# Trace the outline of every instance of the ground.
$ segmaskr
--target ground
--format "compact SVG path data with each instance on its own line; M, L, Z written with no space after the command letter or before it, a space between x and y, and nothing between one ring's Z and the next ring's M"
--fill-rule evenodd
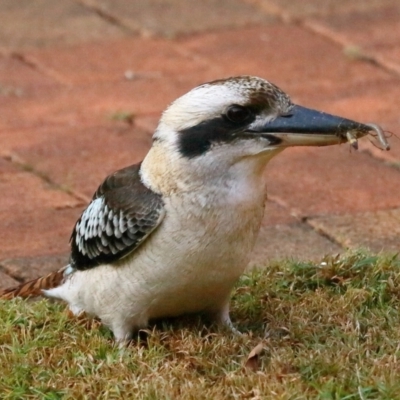
M70 232L77 218L104 177L114 170L141 160L151 144L151 136L161 112L169 102L203 81L240 74L253 74L271 80L291 95L295 102L363 122L375 122L392 133L390 153L379 150L366 139L360 141L360 151L354 151L347 145L318 148L298 148L288 150L271 162L265 176L269 191L267 211L251 265L262 267L284 259L320 263L323 257L366 246L374 253L396 254L400 247L400 121L398 107L400 88L400 8L398 0L306 0L300 3L287 0L236 0L191 2L184 0L133 2L118 0L66 0L62 2L47 0L3 0L0 5L0 221L0 289L39 276L63 266L68 256Z

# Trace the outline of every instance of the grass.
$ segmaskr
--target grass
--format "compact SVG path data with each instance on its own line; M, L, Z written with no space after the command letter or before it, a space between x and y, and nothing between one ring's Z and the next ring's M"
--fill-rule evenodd
M135 120L135 115L133 112L127 111L118 111L113 113L108 117L112 120L115 121L124 122L128 124L129 125L133 125L133 124Z
M320 264L292 261L270 264L266 268L242 277L235 290L232 303L232 319L244 335L236 338L223 331L213 331L203 327L201 321L189 318L163 322L149 330L147 335L123 350L114 345L109 331L97 323L67 318L64 305L45 301L31 302L18 300L0 303L0 399L93 399L97 398L172 399L400 399L400 260L397 256L380 255L376 256L363 252L352 252L340 257L327 258ZM244 367L247 355L261 340L265 346L257 370Z

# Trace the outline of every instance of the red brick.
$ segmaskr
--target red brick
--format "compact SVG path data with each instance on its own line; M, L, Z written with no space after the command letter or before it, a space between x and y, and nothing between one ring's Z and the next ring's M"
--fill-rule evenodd
M342 250L341 247L324 237L320 235L304 223L296 223L287 225L265 226L261 228L258 240L252 254L252 258L249 267L265 267L267 263L273 260L279 260L292 258L298 260L319 260L328 254L338 253Z
M277 12L279 11L285 15L289 15L293 18L302 18L312 16L322 16L327 15L331 16L337 14L341 16L357 10L378 10L385 6L398 4L397 0L354 0L350 1L346 0L310 0L298 2L290 0L253 0L253 4L259 4L261 8L268 12L269 10Z
M24 148L46 142L49 136L52 136L52 134L57 135L57 129L53 129L55 128L50 126L46 128L42 128L38 129L33 127L17 128L11 128L0 130L0 135L2 139L2 145L0 149L0 156L19 163L18 156L16 160L15 154L15 150L20 146Z
M390 6L382 6L375 10L365 10L361 12L348 13L344 15L318 19L305 22L311 29L328 37L344 46L346 53L349 57L358 58L368 57L372 59L384 68L388 69L398 75L400 74L400 47L399 43L400 37L400 9L397 4Z
M54 189L37 177L27 172L5 172L0 175L0 191L4 194L0 198L0 219L2 223L2 244L0 250L0 259L58 253L67 251L70 232L80 212L80 206L81 202L61 191Z
M243 74L260 76L270 80L292 95L295 101L311 101L314 96L318 99L326 99L333 98L343 91L350 93L360 93L372 82L386 81L391 79L391 75L367 63L356 63L343 57L341 48L331 42L300 27L288 25L275 25L262 27L221 32L180 40L181 44L184 48L218 66L225 76Z
M300 221L290 213L290 209L284 207L278 204L271 200L268 200L266 203L265 213L262 225L266 227L271 226L295 224Z
M19 60L11 57L4 57L0 55L0 107L2 111L2 116L0 120L0 129L22 124L21 117L25 110L23 106L32 101L40 104L41 95L52 88L56 83L52 78L43 74Z
M37 87L49 85L54 83L53 79L41 73L30 66L29 66L20 60L11 56L4 56L0 55L0 95L4 96L9 95L23 96L26 91L32 91ZM5 89L9 88L9 94Z
M187 33L241 26L270 21L271 17L259 12L257 8L246 2L238 0L206 0L198 1L176 0L163 1L157 0L136 1L114 0L82 0L89 5L101 9L103 13L111 16L133 31L138 31L145 35L152 34L159 34L170 37L180 33L189 34Z
M1 271L0 272L0 290L18 285L19 282L14 279L5 273Z
M168 82L148 82L138 81L136 82L123 82L110 84L96 85L89 87L66 87L59 85L54 86L22 98L0 98L0 106L5 114L5 118L0 122L0 126L5 130L12 128L58 125L80 126L97 124L102 122L106 123L115 112L128 111L135 114L139 112L160 111L171 98L170 92L174 90ZM150 93L151 88L158 90Z
M1 261L0 264L7 273L23 281L31 280L50 273L57 270L66 265L67 265L69 257L69 253L64 253L66 254L41 256L35 257L17 258L13 258Z
M42 89L22 98L0 98L0 104L4 117L0 122L0 128L6 131L11 128L30 127L39 127L45 125L61 125L77 126L106 124L112 115L118 112L125 111L131 112L135 115L161 113L170 102L200 83L214 78L216 76L207 71L190 75L184 75L175 79L160 78L154 79L140 79L132 81L106 82L85 86L68 87L58 84Z
M317 229L332 238L346 247L355 248L365 247L375 252L385 251L388 252L398 253L400 246L400 208L389 210L381 210L374 212L336 216L329 216L310 219L309 223Z
M328 254L340 252L341 247L316 232L305 223L301 223L298 219L291 215L291 210L272 201L267 201L265 213L258 239L254 248L249 268L256 267L263 267L272 260L278 260L292 258L307 260L317 260Z
M27 59L39 65L45 70L51 71L61 77L63 81L72 84L78 84L87 85L91 83L118 82L126 80L126 75L132 79L154 79L176 75L194 73L208 68L205 63L186 54L179 52L172 41L150 38L128 38L116 40L103 40L98 43L89 43L57 49L51 48L24 52Z
M160 114L150 114L148 115L143 115L145 116L139 115L138 117L135 121L137 127L148 133L153 134L155 130L156 129L160 118Z
M2 0L0 7L0 44L9 49L18 50L33 47L55 46L66 45L73 43L109 37L118 37L123 35L122 31L115 26L105 21L97 15L74 1L67 1L57 2L50 0Z
M17 139L11 152L21 160L47 176L54 182L66 188L77 191L91 198L93 193L106 176L115 170L137 162L143 158L151 144L151 135L137 129L127 127L122 128L119 124L117 128L100 126L76 129L55 127L41 128L38 133L43 138L42 142L26 142ZM37 130L33 130L29 133L34 137L37 136Z
M2 158L0 158L0 177L4 174L13 172L11 173L19 172L19 168L8 160L6 160Z
M351 151L349 145L323 147L321 148L292 148L273 159L267 169L266 178L271 198L278 200L297 215L301 217L329 214L343 214L391 208L400 206L400 171L386 166L367 155L359 152Z

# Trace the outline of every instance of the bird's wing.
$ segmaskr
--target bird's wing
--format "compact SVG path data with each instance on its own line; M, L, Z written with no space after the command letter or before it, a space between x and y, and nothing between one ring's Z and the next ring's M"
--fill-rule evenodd
M154 230L163 220L165 213L164 204L161 196L145 186L139 176L140 164L136 164L118 171L106 178L96 192L92 200L77 222L71 236L71 265L74 269L83 270L91 268L101 264L114 262L133 252Z

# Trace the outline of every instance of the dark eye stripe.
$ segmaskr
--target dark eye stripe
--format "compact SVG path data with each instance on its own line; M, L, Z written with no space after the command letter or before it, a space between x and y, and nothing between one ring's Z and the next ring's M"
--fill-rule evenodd
M208 151L213 143L229 143L237 139L238 133L244 130L251 123L255 120L255 115L251 114L244 122L239 123L233 122L224 115L220 117L215 118L203 122L190 128L185 129L179 132L179 148L180 152L184 157L193 158L201 155Z

